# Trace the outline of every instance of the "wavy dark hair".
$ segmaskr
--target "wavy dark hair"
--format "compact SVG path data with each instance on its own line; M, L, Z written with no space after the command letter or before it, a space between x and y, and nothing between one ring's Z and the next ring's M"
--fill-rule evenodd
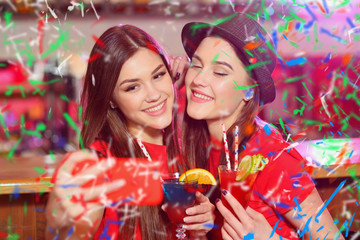
M134 26L128 25L122 25L109 28L101 35L92 49L87 69L81 101L84 110L83 123L80 142L86 149L97 139L109 143L109 150L113 156L126 158L130 157L145 158L143 152L127 129L125 116L119 108L111 109L110 105L110 101L121 70L124 63L131 57L141 48L150 49L160 56L170 74L168 60L166 53L154 39L144 31ZM142 206L138 208L139 214L142 237L143 239L156 240L166 239L169 226L169 221L159 206ZM173 120L171 125L164 129L163 134L163 144L166 145L168 168L170 172L182 172L187 168L178 161L172 161L180 156L179 145L177 133L176 109L173 110ZM124 219L124 223L119 229L120 235L120 239L133 239L136 228L136 224L137 217ZM103 152L107 152L106 145ZM126 206L129 210L133 207ZM175 108L178 104L173 104Z
M190 117L185 110L182 128L182 146L183 158L191 168L201 168L208 169L208 161L210 153L211 143L211 138L206 121L207 120L197 120ZM235 121L226 132L229 149L230 148L235 150L234 133L236 124L239 126L239 137L240 141L238 149L239 155L244 149L242 146L246 144L257 128L257 115L260 103L259 96L259 91L258 87L254 87L254 97L246 102L240 114ZM244 56L228 41L234 50L244 66L250 65L249 64ZM226 158L223 150L221 157L220 164L226 164ZM248 80L251 82L256 82L249 75ZM234 166L233 158L231 158L231 165ZM186 99L186 109L188 102ZM217 35L209 35L213 37Z

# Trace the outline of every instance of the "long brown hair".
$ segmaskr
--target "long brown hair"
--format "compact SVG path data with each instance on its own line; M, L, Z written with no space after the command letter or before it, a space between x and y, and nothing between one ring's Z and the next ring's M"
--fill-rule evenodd
M130 157L145 158L143 152L127 129L125 116L119 108L113 109L110 106L110 101L123 64L141 48L149 49L160 55L169 73L170 73L166 54L157 42L148 34L139 28L129 25L123 25L110 28L101 35L92 49L89 62L87 69L81 103L85 110L84 112L83 123L80 142L83 142L84 147L88 147L94 142L96 138L109 144L109 150L113 156L126 158ZM142 238L151 240L166 239L168 226L168 220L166 215L162 214L162 210L157 206L142 206L137 209L139 214ZM177 124L174 113L177 109L173 109L173 119L172 124L163 130L163 144L166 145L167 151L168 167L170 172L177 171L182 172L185 168L178 160L173 165L173 160L179 157L179 145L177 135ZM119 230L121 239L132 239L134 235L136 227L136 217L132 217L124 219L124 223ZM118 211L135 210L131 207L127 206L125 207L120 207Z
M182 149L183 157L191 168L201 168L208 169L208 161L212 144L211 143L211 138L206 120L197 120L190 117L185 110L182 128ZM260 101L259 98L259 91L258 87L254 87L254 97L246 102L240 114L235 121L226 132L228 144L229 148L234 149L233 153L235 152L234 146L234 134L235 126L239 125L239 137L240 141L238 149L239 154L244 150L243 145L246 145L247 141L250 139L256 128L256 117L258 110ZM228 42L233 48L237 54L244 66L250 65L243 59L247 59L243 56L242 56L230 42ZM221 157L220 164L226 164L225 154L223 150ZM233 166L233 158L231 158L231 163ZM254 81L249 77L248 81ZM186 109L188 102L186 99Z

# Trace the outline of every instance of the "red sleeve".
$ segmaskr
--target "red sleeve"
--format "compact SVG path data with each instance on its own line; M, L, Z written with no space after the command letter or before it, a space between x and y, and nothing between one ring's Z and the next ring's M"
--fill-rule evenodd
M297 151L293 149L289 152L283 151L278 157L274 157L270 162L258 176L253 189L255 195L266 202L271 207L275 209L278 213L283 214L292 209L299 203L299 204L311 193L315 186L310 176L305 172L302 169L303 160Z

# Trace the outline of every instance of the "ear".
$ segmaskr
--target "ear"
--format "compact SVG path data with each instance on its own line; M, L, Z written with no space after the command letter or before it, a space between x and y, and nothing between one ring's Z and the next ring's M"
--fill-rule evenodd
M112 109L116 109L117 107L111 100L110 102L110 108Z
M244 101L246 101L246 102L253 98L254 96L254 91L251 87L250 89L245 90L245 94Z

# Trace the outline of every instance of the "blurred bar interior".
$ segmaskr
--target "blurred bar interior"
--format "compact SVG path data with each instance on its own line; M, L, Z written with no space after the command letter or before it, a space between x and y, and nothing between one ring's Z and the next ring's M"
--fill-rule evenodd
M334 218L339 221L339 229L345 220L349 223L353 217L351 228L353 232L358 231L360 222L359 210L360 190L360 97L360 1L320 0L295 1L291 0L155 0L63 1L1 0L0 5L0 28L2 39L0 48L0 234L18 234L21 239L42 239L45 219L43 215L49 184L49 178L63 154L78 148L78 137L81 127L81 109L78 105L83 78L91 49L97 38L109 27L120 24L132 24L146 30L163 45L171 56L185 55L180 36L182 26L188 21L215 21L236 11L246 13L262 22L272 36L275 50L279 56L278 65L273 75L277 88L276 100L261 110L260 117L279 129L284 135L314 167L309 169L318 185L324 201L328 199L342 180L347 179L346 184L333 200L330 210ZM16 218L14 214L23 215Z

